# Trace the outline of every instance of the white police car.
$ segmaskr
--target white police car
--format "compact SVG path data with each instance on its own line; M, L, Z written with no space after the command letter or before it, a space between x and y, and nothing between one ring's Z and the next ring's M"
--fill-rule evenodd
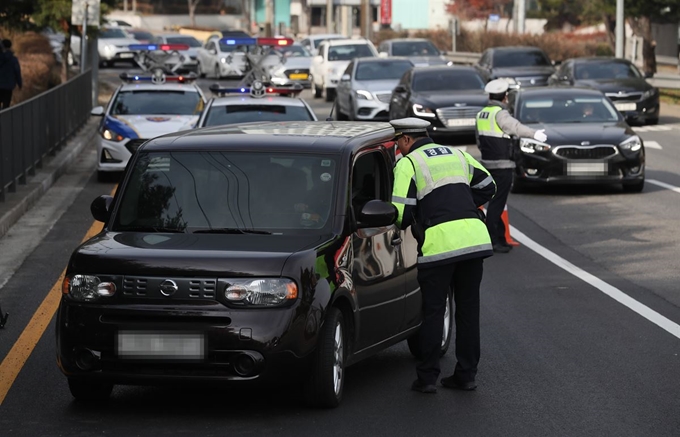
M129 159L139 146L147 140L168 133L194 128L205 105L205 98L199 87L193 83L196 75L182 76L172 76L159 73L150 73L136 74L123 73L119 76L126 82L117 89L106 108L99 106L92 109L91 114L103 117L99 127L100 140L97 145L98 161L98 179L105 179L108 173L124 171Z
M249 87L222 88L217 84L211 86L210 90L219 97L209 100L196 126L203 127L239 123L243 123L259 121L317 121L317 117L307 102L302 99L294 97L304 89L300 84L289 87L276 87L266 86L257 80Z

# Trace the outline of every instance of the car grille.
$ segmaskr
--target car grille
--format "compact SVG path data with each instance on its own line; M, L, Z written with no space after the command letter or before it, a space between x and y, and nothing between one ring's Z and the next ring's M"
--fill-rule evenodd
M604 159L616 155L618 152L616 147L612 145L603 145L601 146L559 146L555 148L554 153L559 156L568 159Z
M547 85L548 78L543 76L532 76L528 77L516 77L515 79L520 86L524 87L539 86L543 86Z
M606 95L610 100L615 101L637 101L641 99L642 97L642 93L606 93Z
M377 93L376 96L377 100L383 103L390 103L391 98L392 94L390 93Z
M132 139L125 144L125 146L131 154L134 154L141 145L146 141L148 140L145 139Z
M285 70L284 73L286 77L290 78L290 75L295 74L305 74L309 75L309 69L288 69L290 70Z
M437 115L442 122L446 124L447 120L458 119L465 119L476 118L477 115L483 108L475 106L468 107L450 107L440 108L436 110Z
M176 297L185 298L192 298L215 299L217 282L215 279L197 278L172 278L177 285L178 289L176 293ZM164 298L160 292L160 284L167 278L141 277L134 277L126 276L123 280L123 295L131 297L141 297Z

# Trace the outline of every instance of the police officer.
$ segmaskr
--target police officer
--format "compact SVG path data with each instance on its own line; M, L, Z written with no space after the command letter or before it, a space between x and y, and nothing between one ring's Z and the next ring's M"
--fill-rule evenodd
M481 163L490 173L497 185L497 193L489 203L486 216L486 223L492 242L494 252L508 253L512 248L505 239L505 226L501 218L510 191L515 163L511 158L512 148L511 135L528 138L533 138L543 143L548 140L543 130L534 130L522 124L510 115L506 108L508 86L508 82L502 78L490 81L486 86L484 91L489 94L489 103L476 116L476 131L477 145L481 153Z
M480 353L479 322L479 291L483 269L483 258L493 255L490 238L485 225L478 213L478 208L492 198L496 190L493 178L475 159L465 152L449 147L435 144L427 135L428 122L415 117L390 121L395 130L395 140L402 157L394 167L394 185L392 200L398 211L397 225L402 229L412 226L412 231L418 243L418 281L421 288L423 319L418 335L421 348L416 379L411 386L413 390L425 393L436 393L436 383L440 373L439 363L447 296L452 291L455 304L456 352L457 363L453 375L440 381L444 387L471 390L476 388L475 380Z

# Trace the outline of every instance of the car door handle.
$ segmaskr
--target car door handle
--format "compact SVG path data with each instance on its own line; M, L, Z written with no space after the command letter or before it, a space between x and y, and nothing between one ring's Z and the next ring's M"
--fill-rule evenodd
M402 239L400 235L401 234L396 234L392 237L391 241L391 245L393 246L397 246L401 244L402 243Z

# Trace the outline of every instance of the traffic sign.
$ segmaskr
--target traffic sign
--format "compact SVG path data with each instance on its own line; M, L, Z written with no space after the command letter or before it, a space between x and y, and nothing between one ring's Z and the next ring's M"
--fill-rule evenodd
M71 24L77 26L82 26L86 7L87 4L87 26L100 27L100 12L101 0L72 0L72 11Z

